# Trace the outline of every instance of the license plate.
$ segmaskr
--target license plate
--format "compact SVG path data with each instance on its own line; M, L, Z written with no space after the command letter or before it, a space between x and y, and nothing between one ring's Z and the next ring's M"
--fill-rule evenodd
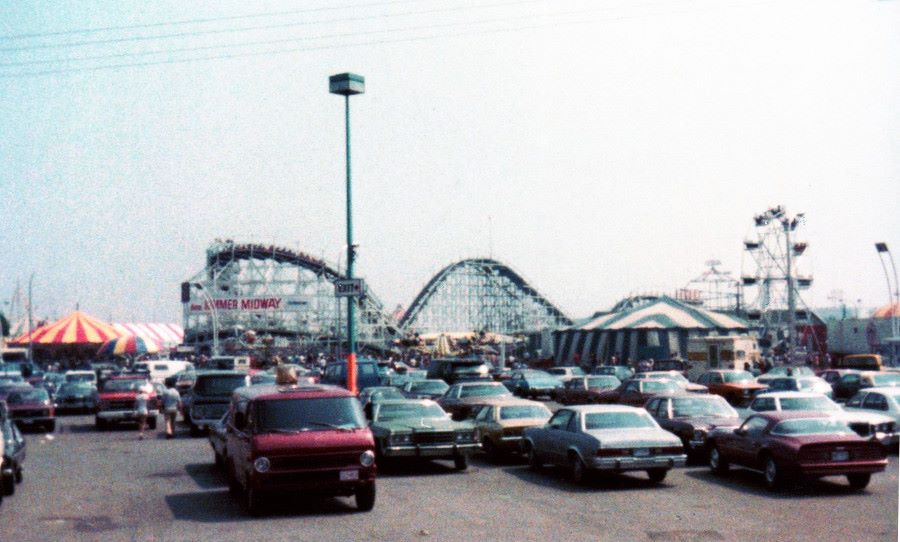
M345 470L340 472L340 481L355 481L359 479L359 470Z
M849 451L845 450L837 450L832 452L832 461L847 461L849 458Z
M634 456L637 457L646 457L650 455L650 450L647 448L639 448L634 450Z

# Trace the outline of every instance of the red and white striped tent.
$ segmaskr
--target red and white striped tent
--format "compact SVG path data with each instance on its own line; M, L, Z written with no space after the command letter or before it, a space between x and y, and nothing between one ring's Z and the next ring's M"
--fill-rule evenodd
M116 329L121 335L133 335L155 343L161 348L168 348L182 343L184 334L183 328L179 325L171 323L113 323L112 327Z
M57 321L41 326L33 330L29 337L28 333L23 334L10 341L9 344L19 346L28 345L30 341L35 345L99 345L108 340L121 336L122 333L109 324L101 321L81 311L77 311Z

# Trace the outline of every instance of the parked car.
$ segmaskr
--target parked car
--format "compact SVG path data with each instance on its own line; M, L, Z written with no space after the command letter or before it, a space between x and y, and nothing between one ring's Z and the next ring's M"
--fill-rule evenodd
M646 403L645 408L661 427L678 436L682 443L689 459L705 460L708 454L707 437L711 430L719 427L734 428L740 425L739 415L722 396L710 394L680 394L669 396L658 396L651 399Z
M225 469L231 492L240 495L247 510L253 515L264 511L261 499L271 493L322 494L340 496L354 495L358 509L368 511L374 507L376 495L375 443L358 401L348 390L333 386L308 385L304 386L248 386L234 390L225 422L226 442L224 452Z
M800 366L783 366L773 367L764 373L757 377L757 382L761 384L766 384L774 378L785 377L808 376L814 376L815 374L811 368L802 365Z
M113 424L125 422L138 422L135 410L136 397L142 388L147 389L149 397L147 401L148 416L147 424L150 429L155 429L159 410L156 392L143 374L131 374L111 377L102 383L98 391L95 415L95 423L97 428L102 430Z
M357 385L358 389L369 387L382 385L381 376L377 362L373 359L367 359L363 358L356 361L357 377ZM327 365L320 380L321 383L343 387L347 386L347 361L335 361Z
M524 430L530 427L537 427L545 425L552 414L548 408L539 402L524 400L509 400L498 403L488 404L480 409L474 418L474 422L480 444L484 452L491 458L495 458L505 454L521 452L522 437Z
M469 455L479 448L474 425L469 421L454 421L435 401L425 400L398 399L381 401L372 405L370 426L376 445L376 458L389 458L453 459L456 470L467 469Z
M216 467L220 469L224 468L226 451L227 425L227 418L228 414L227 412L218 420L209 426L208 438L214 454L214 463Z
M414 380L406 382L401 388L401 391L406 398L415 399L430 399L434 400L442 396L449 389L449 385L442 380L434 379L425 379L421 380Z
M652 482L661 482L671 468L685 465L686 458L681 441L673 434L661 428L644 409L618 405L583 405L562 408L556 412L544 426L524 430L523 448L532 469L540 469L545 462L568 467L573 481L580 484L585 478L590 471L617 472L645 470Z
M815 376L795 376L793 377L781 377L772 379L768 383L768 391L801 391L815 393L819 393L828 397L832 397L832 387L822 378Z
M840 378L846 374L857 372L860 371L853 369L826 369L818 373L818 376L827 382L828 384L833 386Z
M627 380L635 374L634 370L627 366L619 365L604 365L600 366L595 366L591 371L591 375L609 375L614 376L621 381Z
M878 413L893 418L898 427L900 427L900 387L874 387L863 389L846 402L845 408L848 412L853 411L862 411Z
M5 399L7 406L9 418L21 429L30 428L37 428L52 433L56 429L55 409L47 391L42 388L37 388L30 386L25 386L10 390Z
M438 399L438 404L456 420L470 416L471 406L487 398L506 397L514 397L502 383L488 381L483 382L467 382L451 385L443 396Z
M765 385L759 384L749 372L740 370L711 370L700 375L697 380L697 384L702 384L708 387L710 393L722 396L733 406L742 406L748 404L756 393L766 389Z
M767 488L774 490L799 477L814 478L829 476L846 476L851 488L859 490L867 486L873 473L884 471L887 465L886 452L880 444L862 438L849 428L846 423L823 413L798 411L792 412L783 411L751 415L738 429L715 429L710 435L710 467L715 474L724 475L732 464L763 472Z
M57 392L55 399L56 408L58 413L69 412L93 413L95 411L98 398L98 392L96 388L88 382L67 382L62 385Z
M847 423L849 427L862 437L877 441L886 446L897 445L898 439L895 420L890 417L871 412L846 410L829 398L821 394L809 392L767 392L758 395L751 403L749 409L751 413L758 412L799 411L813 411L827 413Z
M185 399L185 412L191 435L198 436L214 423L219 420L228 408L232 393L239 387L250 385L250 377L246 372L234 370L221 371L217 370L198 373L193 387Z
M584 377L585 373L581 367L577 366L559 366L546 369L547 373L563 382L564 384L573 379Z
M833 397L837 400L848 399L863 389L874 387L889 387L900 386L900 373L875 371L862 371L860 372L848 373L841 377L833 386Z
M195 369L186 369L168 377L165 380L165 385L169 387L170 383L180 394L182 394L191 388L195 382L197 373Z
M96 373L91 370L69 370L64 374L66 382L86 381L97 387L98 383L98 379Z
M614 389L621 385L621 381L613 375L592 375L583 377L571 379L562 388L555 390L553 397L554 400L562 404L581 404L596 403L599 393L608 390Z
M451 386L459 382L472 381L491 381L490 368L486 363L478 359L465 359L449 358L447 359L433 359L428 366L427 379L441 379Z
M541 396L552 397L557 390L563 387L562 381L546 372L537 370L521 370L513 372L510 379L502 383L515 395L525 398L536 398Z
M701 384L691 383L681 372L672 370L673 371L646 371L635 374L633 378L638 379L667 379L675 382L685 391L692 393L708 393L708 387Z
M267 372L257 372L250 376L250 385L272 385L276 384L277 379L275 374Z
M26 458L26 441L17 426L9 417L4 406L0 402L0 438L3 442L0 446L2 453L2 467L0 467L0 484L2 488L0 494L11 495L15 492L16 484L21 483L23 479L24 462Z
M376 386L374 387L364 388L359 394L358 398L364 409L368 407L368 405L385 400L405 399L405 397L397 388L388 386Z
M599 392L596 396L596 402L603 404L612 404L629 405L637 407L642 406L653 396L663 394L675 394L684 391L677 383L668 379L631 379L623 382L619 387Z

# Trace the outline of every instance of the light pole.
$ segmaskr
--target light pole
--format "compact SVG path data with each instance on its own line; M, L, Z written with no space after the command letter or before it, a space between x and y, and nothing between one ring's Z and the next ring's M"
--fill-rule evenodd
M32 335L33 329L32 295L32 286L35 273L33 272L30 276L28 284L28 333L29 337L28 350L28 360L30 366L33 362L33 339Z
M900 310L900 285L898 285L898 276L896 267L891 253L888 248L886 243L882 242L877 242L875 246L884 271L887 283L889 295L889 306L891 313L891 323L892 337L890 338L891 348L891 365L897 364L898 354L897 350L900 345L900 322L898 322L897 311ZM893 289L892 288L889 275L883 254L886 254L890 262L894 277Z
M356 94L362 94L365 90L365 84L364 77L353 73L343 73L329 77L329 89L330 93L344 96L345 100L346 168L346 195L347 279L353 279L355 253L352 232L351 161L349 97ZM351 393L357 393L355 314L356 297L349 297L347 311L348 346L347 365L347 387Z
M219 343L218 316L216 307L213 299L209 293L204 288L202 284L198 283L192 283L192 285L203 295L205 300L209 305L211 313L212 328L213 334L213 340L211 356L215 356L219 355Z

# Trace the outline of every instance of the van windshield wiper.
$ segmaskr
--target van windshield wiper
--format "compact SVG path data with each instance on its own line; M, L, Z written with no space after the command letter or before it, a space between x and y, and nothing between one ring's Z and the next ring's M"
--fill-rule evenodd
M326 427L337 430L348 431L352 430L352 428L345 427L325 422L317 421L307 421L306 423L313 425L322 427Z

